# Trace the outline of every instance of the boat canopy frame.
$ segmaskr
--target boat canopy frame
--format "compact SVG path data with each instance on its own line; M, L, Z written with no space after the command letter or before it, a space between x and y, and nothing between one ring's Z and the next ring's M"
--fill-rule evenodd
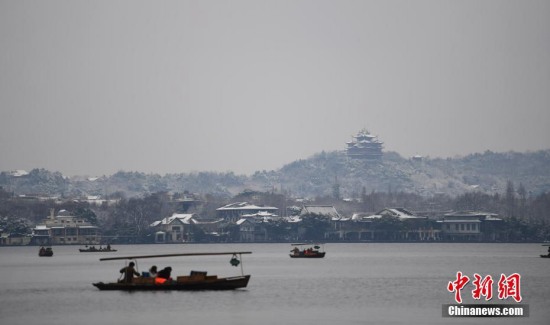
M238 255L239 260L241 268L241 275L244 275L244 272L242 260L242 254L252 254L252 251L234 251L232 252L217 252L195 253L182 253L168 254L146 255L123 256L115 257L108 257L99 259L100 261L123 260L127 262L131 260L135 261L137 268L137 259L158 258L170 257L189 256L205 256L228 255L233 255L234 259Z
M292 243L291 246L310 246L323 252L324 251L324 247L325 243Z

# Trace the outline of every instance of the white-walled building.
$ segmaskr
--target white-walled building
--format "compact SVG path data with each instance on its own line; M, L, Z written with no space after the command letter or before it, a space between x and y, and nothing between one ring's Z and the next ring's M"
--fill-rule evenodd
M77 244L81 245L88 244L99 244L101 239L98 227L93 225L83 218L72 216L67 210L60 210L56 216L52 208L50 214L43 222L43 224L37 225L33 230L32 243L41 245L52 244Z

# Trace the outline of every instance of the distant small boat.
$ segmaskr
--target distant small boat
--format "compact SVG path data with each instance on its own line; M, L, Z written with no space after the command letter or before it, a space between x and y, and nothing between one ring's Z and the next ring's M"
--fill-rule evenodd
M118 250L110 248L110 245L106 246L108 247L102 248L104 247L96 248L95 246L91 246L83 249L79 249L79 252L115 252Z
M49 257L53 256L53 251L51 247L46 247L48 248L41 247L38 255L41 257Z
M295 246L291 251L290 258L322 258L325 256L325 252L323 248L324 244L316 244L300 243L290 245ZM301 249L298 247L302 247Z
M550 258L550 255L540 255L541 258Z

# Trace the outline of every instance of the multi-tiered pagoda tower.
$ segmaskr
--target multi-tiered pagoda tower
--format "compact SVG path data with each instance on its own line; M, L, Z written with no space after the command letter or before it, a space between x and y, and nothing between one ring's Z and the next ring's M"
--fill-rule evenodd
M362 129L364 130L359 131L352 141L347 142L347 147L346 152L349 157L354 158L372 160L379 160L382 158L382 154L383 142L379 141L377 137L370 134L366 129Z

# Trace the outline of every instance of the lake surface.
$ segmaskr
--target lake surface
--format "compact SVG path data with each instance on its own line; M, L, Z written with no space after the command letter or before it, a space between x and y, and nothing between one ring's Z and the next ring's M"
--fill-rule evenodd
M326 255L325 259L290 259L290 244L193 244L171 245L115 245L116 253L78 253L78 246L54 246L54 257L38 257L38 247L0 247L0 324L48 324L56 325L95 324L264 324L504 324L550 324L550 259L542 259L538 255L546 253L546 248L538 244L357 243L353 244L325 244ZM118 292L100 291L92 286L92 282L117 280L124 261L98 261L101 257L199 252L236 251L252 251L252 255L243 255L244 272L252 276L247 288L234 291L170 292ZM498 300L497 283L501 274L520 273L522 304L529 304L529 318L442 318L442 304L454 304L454 294L447 291L447 282L456 280L456 271L461 271L473 280L473 274L490 275L494 278L492 303L517 304L513 299ZM145 271L152 265L173 267L172 275L187 275L192 269L222 276L240 275L240 267L232 267L229 262L231 256L206 256L202 257L177 257L138 260L138 270ZM470 283L462 292L464 303L480 303L473 300L470 293L473 288Z

